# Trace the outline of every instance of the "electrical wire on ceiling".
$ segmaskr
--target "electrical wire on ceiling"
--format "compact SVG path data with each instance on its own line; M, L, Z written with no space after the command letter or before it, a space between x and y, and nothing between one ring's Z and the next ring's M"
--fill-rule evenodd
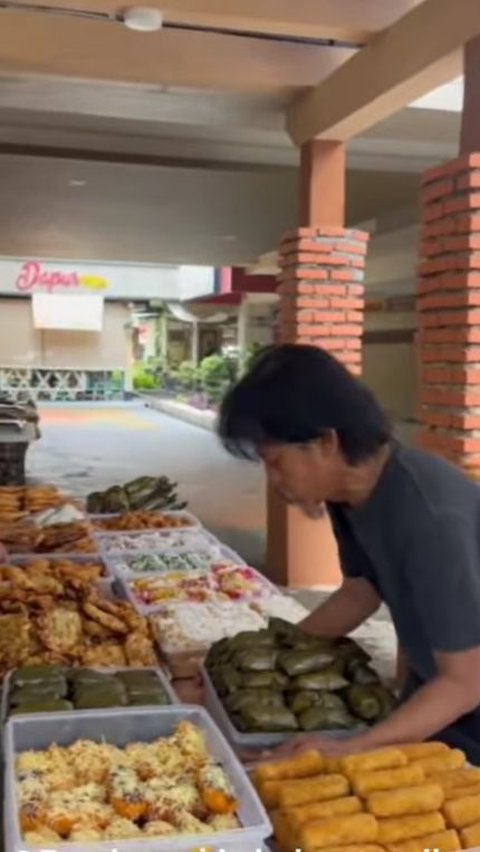
M258 40L298 44L310 46L323 46L343 48L363 48L363 43L314 38L306 38L291 36L283 36L267 32L263 33L239 30L228 28L183 24L167 21L163 21L163 28L191 32L203 32L212 34L227 35L245 39L246 38ZM20 0L0 0L0 10L21 11L42 14L94 20L121 24L125 23L124 13L121 9L116 12L97 12L80 8L76 9L68 8L46 4L39 5Z
M79 9L73 9L55 6L45 5L39 5L22 1L16 2L9 2L9 0L0 0L0 9L12 11L28 12L51 15L107 21L114 21L118 20L118 16L104 12L97 12Z

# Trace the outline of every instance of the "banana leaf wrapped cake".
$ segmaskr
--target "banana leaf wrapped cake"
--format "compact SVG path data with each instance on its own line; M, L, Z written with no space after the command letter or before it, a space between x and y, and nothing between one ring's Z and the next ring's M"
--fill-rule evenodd
M267 629L237 634L233 639L224 639L212 645L206 660L207 671L217 693L237 730L250 733L289 733L305 731L350 731L362 725L375 723L390 713L395 705L395 696L381 681L375 670L371 667L369 655L351 639L330 640L309 636L296 626L277 618L271 618Z

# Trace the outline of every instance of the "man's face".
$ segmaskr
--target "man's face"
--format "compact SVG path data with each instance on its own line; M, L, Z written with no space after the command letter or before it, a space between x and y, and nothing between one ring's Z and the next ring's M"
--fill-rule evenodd
M269 481L280 494L287 503L297 505L310 515L318 514L318 507L325 501L333 498L338 487L339 467L339 457L336 436L331 439L324 439L302 445L290 444L279 444L262 447L259 454L264 462Z

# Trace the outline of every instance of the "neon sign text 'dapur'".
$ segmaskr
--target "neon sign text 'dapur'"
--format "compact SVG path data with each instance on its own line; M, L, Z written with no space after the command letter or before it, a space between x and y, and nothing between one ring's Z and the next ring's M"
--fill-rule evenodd
M106 279L100 276L80 274L73 272L51 271L45 269L38 261L29 261L24 263L16 280L15 287L16 291L26 293L37 289L46 290L49 294L58 289L80 289L92 291L106 290L108 286Z

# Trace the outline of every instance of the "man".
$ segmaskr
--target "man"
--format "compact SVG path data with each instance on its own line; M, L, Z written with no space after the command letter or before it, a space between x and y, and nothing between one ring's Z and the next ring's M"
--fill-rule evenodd
M329 354L311 346L283 345L266 350L224 400L218 429L225 446L236 455L263 460L269 480L288 503L297 505L314 518L325 503L338 542L343 579L340 589L302 623L306 631L319 636L338 637L349 633L375 612L383 601L388 605L408 667L408 676L402 704L389 718L346 742L315 739L316 744L333 754L379 748L389 744L438 738L465 750L470 761L480 764L480 489L452 465L426 452L401 446L393 439L389 423L372 394ZM312 744L312 736L295 741L293 749Z

